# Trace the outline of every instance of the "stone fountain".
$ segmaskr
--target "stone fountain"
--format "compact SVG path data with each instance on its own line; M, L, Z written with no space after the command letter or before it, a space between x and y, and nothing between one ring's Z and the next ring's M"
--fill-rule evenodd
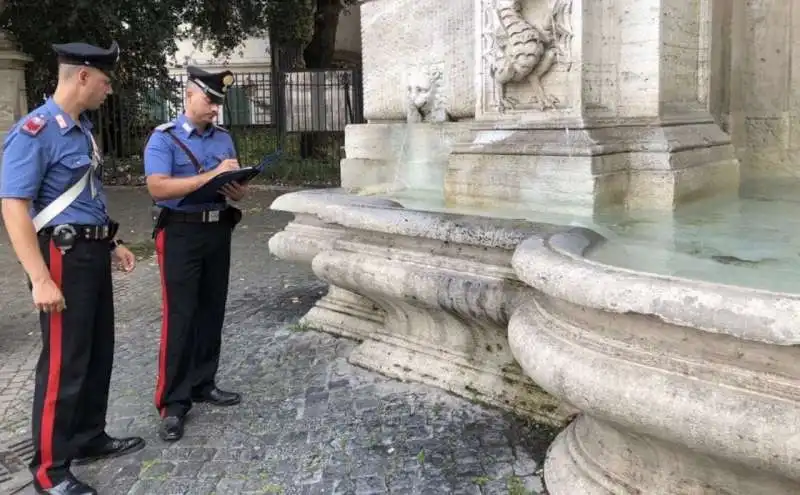
M763 129L795 129L794 107L778 109L768 103L793 102L789 85L772 88L781 98L753 90L787 79L756 72L753 45L772 45L789 38L796 17L778 0L746 5L714 0L454 0L443 6L411 0L372 0L361 4L366 124L347 127L341 189L292 193L279 197L271 208L295 213L294 221L270 240L270 251L280 258L308 263L331 288L304 318L304 324L361 341L350 361L395 377L429 383L564 429L548 451L544 475L550 494L800 494L800 334L792 320L800 308L797 294L668 274L672 256L658 258L655 247L675 249L685 244L672 227L684 207L712 199L737 203L741 178L788 175L790 159L771 169L766 157L791 147L791 132L769 134ZM622 252L626 242L601 220L611 212L626 220L655 212L660 220L641 227L660 244L646 247L654 255L646 270L633 269L599 253ZM793 61L770 58L777 68Z

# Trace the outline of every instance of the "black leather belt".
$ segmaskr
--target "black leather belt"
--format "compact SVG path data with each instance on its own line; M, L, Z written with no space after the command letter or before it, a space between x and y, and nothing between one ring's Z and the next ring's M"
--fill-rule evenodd
M61 224L46 228L39 232L39 236L53 243L63 254L71 250L78 241L102 241L107 242L113 239L118 231L119 226L118 222L110 221L107 225L100 225Z
M166 214L166 219L170 222L203 223L216 223L226 219L226 214L225 210L211 210L199 212L184 212L173 210L169 210Z
M40 234L50 237L58 235L65 235L73 238L77 240L103 240L107 241L113 239L117 232L119 225L113 222L105 225L62 224L48 227L39 232Z

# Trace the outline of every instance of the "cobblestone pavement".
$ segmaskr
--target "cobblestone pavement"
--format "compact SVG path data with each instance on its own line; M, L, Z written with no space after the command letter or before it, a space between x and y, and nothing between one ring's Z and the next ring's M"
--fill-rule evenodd
M400 383L346 363L354 342L303 329L295 322L326 289L307 268L278 260L267 253L266 240L292 217L266 210L276 194L260 190L243 205L247 215L236 235L219 386L244 393L243 404L229 409L197 405L189 414L185 438L174 444L161 443L156 434L158 421L152 402L160 316L159 272L152 258L141 260L134 273L116 277L117 338L108 430L115 435L136 434L145 437L148 447L136 454L75 469L76 474L95 485L102 494L221 494L244 493L327 494L481 494L511 494L544 493L538 467L553 432L423 385ZM5 279L0 286L3 316L0 326L0 439L28 434L33 367L38 356L39 334L21 272L4 237L0 237L0 266ZM111 212L123 223L128 243L149 239L148 199L142 189L110 190Z

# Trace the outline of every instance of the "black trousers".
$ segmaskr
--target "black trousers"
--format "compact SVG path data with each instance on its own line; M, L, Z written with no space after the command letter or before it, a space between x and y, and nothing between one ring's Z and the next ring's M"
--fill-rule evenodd
M114 346L114 310L109 241L79 241L63 255L47 237L40 236L40 247L52 278L65 297L66 309L58 313L40 313L42 348L36 371L32 419L34 454L30 467L36 484L44 489L62 482L68 474L71 461L79 449L104 436L110 379L112 370Z
M184 415L192 408L192 396L215 387L215 378L218 368L221 346L221 334L225 313L229 281L232 224L227 222L207 223L171 222L156 232L156 250L162 279L162 317L161 338L155 396L155 405L162 417Z

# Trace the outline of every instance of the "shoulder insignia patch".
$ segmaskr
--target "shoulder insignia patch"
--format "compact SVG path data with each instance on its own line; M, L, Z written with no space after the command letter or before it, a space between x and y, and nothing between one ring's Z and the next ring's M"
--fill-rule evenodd
M157 126L155 129L156 130L160 132L163 132L172 128L176 126L174 122L167 122Z
M229 133L229 130L219 125L215 124L214 125L215 129L222 131L226 133Z
M28 118L21 126L21 130L28 134L32 136L36 136L45 126L47 122L44 117L40 115L36 115Z

